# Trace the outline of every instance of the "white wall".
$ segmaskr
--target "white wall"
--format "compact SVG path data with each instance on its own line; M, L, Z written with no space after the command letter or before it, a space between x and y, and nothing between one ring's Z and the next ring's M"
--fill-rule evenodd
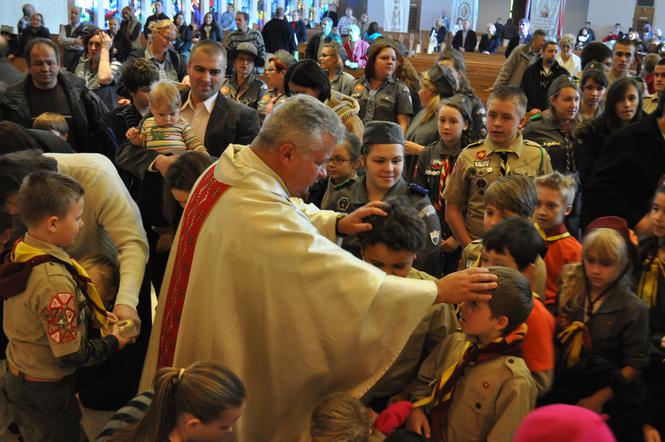
M612 30L615 23L621 23L623 32L626 32L632 25L636 0L615 0L611 1L605 0L589 0L588 19L591 23L596 35L596 39L602 39ZM657 0L657 4L663 2Z
M430 30L434 25L436 18L441 16L442 12L445 11L446 15L450 18L452 4L452 0L447 0L431 1L423 0L421 4L420 19L420 30ZM373 2L369 0L369 4Z
M485 33L487 24L490 23L495 23L497 18L501 17L501 23L505 24L510 12L510 0L479 0L478 17L478 23L476 32Z
M384 5L382 1L374 0L368 0L368 11L367 11L370 22L376 21L381 29L384 25ZM426 1L432 1L430 0L423 0Z
M564 15L565 19L564 26L564 34L569 33L577 36L578 31L584 26L588 14L589 4L589 0L569 0L566 4ZM595 23L592 22L592 27L594 30L597 39L602 39L606 33L600 34Z
M655 10L654 15L653 28L660 28L665 32L665 0L655 0Z
M49 28L51 34L59 34L59 24L68 24L67 0L31 0L30 3L34 6L36 11L42 14L44 18L44 25ZM19 0L0 0L0 24L5 25L9 25L13 27L15 34L18 20L22 15L21 6L27 1Z

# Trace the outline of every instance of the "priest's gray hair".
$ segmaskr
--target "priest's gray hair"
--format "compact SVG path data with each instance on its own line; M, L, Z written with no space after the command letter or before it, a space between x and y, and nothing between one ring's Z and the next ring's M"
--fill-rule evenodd
M323 137L327 135L335 139L337 144L343 142L346 130L339 116L327 106L311 96L299 94L288 99L269 113L254 143L258 148L276 148L285 143L291 143L298 149L314 151L321 150L325 147L323 143Z

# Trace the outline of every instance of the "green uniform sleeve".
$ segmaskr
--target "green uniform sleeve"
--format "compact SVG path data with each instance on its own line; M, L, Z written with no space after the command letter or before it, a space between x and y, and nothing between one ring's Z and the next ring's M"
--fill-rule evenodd
M73 367L82 367L96 365L102 363L113 355L119 351L119 342L115 336L109 335L103 338L90 340L82 338L80 347L77 352L56 358L61 365Z

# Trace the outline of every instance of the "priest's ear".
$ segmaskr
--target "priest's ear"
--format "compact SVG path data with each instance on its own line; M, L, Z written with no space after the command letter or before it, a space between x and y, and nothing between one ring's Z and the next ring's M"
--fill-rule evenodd
M278 151L278 155L280 162L284 164L291 162L294 158L297 149L294 144L289 142L285 142L279 146Z

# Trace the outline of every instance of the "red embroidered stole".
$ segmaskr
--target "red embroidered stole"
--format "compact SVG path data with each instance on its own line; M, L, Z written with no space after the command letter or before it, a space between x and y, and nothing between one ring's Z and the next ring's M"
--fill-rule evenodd
M183 215L182 225L176 251L175 260L171 273L169 288L165 298L159 301L165 303L165 309L162 321L158 354L157 368L172 367L181 317L190 276L191 266L197 240L202 227L212 209L221 196L231 186L218 182L214 176L216 166L209 168L192 194Z

